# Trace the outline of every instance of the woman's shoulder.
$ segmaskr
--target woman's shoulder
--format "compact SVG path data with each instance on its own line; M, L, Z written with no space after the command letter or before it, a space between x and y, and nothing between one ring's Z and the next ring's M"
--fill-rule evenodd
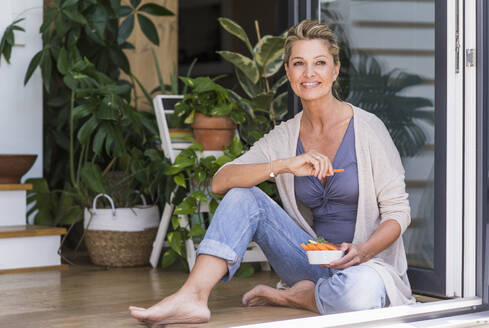
M374 114L368 111L356 106L352 104L350 104L352 107L354 111L354 115L355 121L368 126L374 128L381 126L385 126L381 119Z
M300 119L302 115L302 112L300 112L290 119L289 120L283 121L278 124L264 136L266 137L270 137L274 138L278 137L285 138L289 138L295 135L298 130L300 126Z
M391 137L383 121L379 117L374 114L354 105L350 104L354 110L355 128L356 133L364 134L369 135L373 135L381 140L387 138L391 138Z

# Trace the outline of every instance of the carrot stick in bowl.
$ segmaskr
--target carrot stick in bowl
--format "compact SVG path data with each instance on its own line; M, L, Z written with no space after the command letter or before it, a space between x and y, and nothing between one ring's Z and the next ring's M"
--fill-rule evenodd
M339 173L344 172L344 169L333 169L334 174L335 173Z

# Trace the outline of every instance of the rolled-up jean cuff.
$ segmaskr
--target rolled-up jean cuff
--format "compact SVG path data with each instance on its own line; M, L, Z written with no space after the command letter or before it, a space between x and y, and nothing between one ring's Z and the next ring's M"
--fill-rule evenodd
M240 262L238 256L234 250L227 245L215 240L209 239L204 239L200 244L197 250L196 255L205 254L210 255L221 258L227 261L227 266L228 270L227 274L222 277L221 281L226 282L230 280L238 269L240 265Z

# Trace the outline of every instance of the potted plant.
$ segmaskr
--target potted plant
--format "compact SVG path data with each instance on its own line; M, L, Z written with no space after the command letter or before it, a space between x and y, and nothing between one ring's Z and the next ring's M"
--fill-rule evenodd
M199 239L205 234L208 218L198 211L202 202L207 202L209 206L209 213L212 215L217 207L221 196L212 193L210 188L211 178L222 165L234 159L242 154L242 144L238 138L234 136L231 145L224 147L224 154L218 158L214 156L201 157L203 149L202 145L195 143L180 152L176 158L172 166L168 167L165 172L178 187L173 201L175 205L172 220L171 219L173 230L167 234L170 248L163 254L162 261L162 266L166 267L172 264L179 256L185 259L185 250L184 241L190 238ZM180 215L189 215L195 217L189 222L190 226L180 227Z
M133 266L147 263L159 220L157 203L163 199L161 188L165 180L164 172L168 163L162 153L154 147L152 136L156 133L155 123L151 113L140 112L131 106L130 95L131 89L129 85L113 80L99 71L86 58L77 60L60 67L71 90L69 145L70 152L69 181L60 193L61 202L46 202L45 198L53 198L46 184L37 180L30 201L37 201L33 209L39 210L35 220L42 221L52 220L54 225L72 223L84 218L86 243L89 254L95 264L114 266ZM96 201L100 194L109 200L109 210L96 208ZM141 204L140 196L134 193L137 189L152 205ZM36 185L44 187L36 189Z
M186 93L181 101L175 105L175 114L179 117L184 118L184 123L191 124L193 131L194 138L202 145L204 150L223 150L224 147L230 145L235 134L236 124L242 123L246 118L242 111L237 102L233 99L228 90L224 88L208 77L200 77L194 78L180 77L181 81L192 90Z
M84 209L93 209L93 199L99 194L110 194L116 208L128 208L137 212L142 199L133 191L138 190L149 203L157 221L158 215L155 206L164 202L165 169L168 164L162 153L155 148L156 125L153 112L140 112L130 103L135 81L124 81L119 77L122 70L132 77L128 60L122 50L135 48L127 40L133 29L134 20L138 20L140 28L148 40L159 46L159 40L154 23L146 16L150 15L163 16L174 15L165 8L155 3L132 1L125 4L120 1L70 1L63 0L50 3L45 9L43 23L40 29L43 39L43 49L32 58L25 76L26 84L38 66L42 71L44 90L44 134L46 147L44 157L45 179L31 179L35 189L28 193L28 200L33 206L31 210L36 224L55 226L70 226L70 232L83 221ZM3 48L2 52L8 60L10 53L9 48ZM5 40L10 47L12 43L9 35ZM110 205L99 201L97 207Z
M223 29L244 43L249 52L246 54L224 50L216 52L235 67L235 77L242 90L240 94L230 91L232 96L246 114L246 118L239 126L239 134L246 147L249 147L277 124L277 121L283 119L288 112L287 107L288 92L283 87L288 81L283 69L283 61L285 34L277 36L267 35L261 36L259 28L259 23L255 21L257 43L252 45L248 36L242 27L231 19L221 17L218 20Z

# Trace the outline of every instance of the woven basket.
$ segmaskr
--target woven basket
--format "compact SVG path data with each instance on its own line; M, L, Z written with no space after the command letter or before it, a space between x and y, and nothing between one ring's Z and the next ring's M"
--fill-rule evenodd
M90 258L93 263L98 265L116 267L122 267L139 266L147 264L152 250L152 245L157 233L157 228L152 228L142 231L119 231L97 230L86 230L85 240Z
M132 208L114 208L113 201L108 195L101 194L94 198L93 207L91 210L85 209L85 216L84 220L85 232L85 240L89 255L93 263L98 265L116 267L123 267L138 266L147 264L152 250L152 245L157 233L159 221L158 211L156 206L147 206L143 197L143 206ZM97 209L96 206L97 199L102 196L106 197L111 204L112 209Z

